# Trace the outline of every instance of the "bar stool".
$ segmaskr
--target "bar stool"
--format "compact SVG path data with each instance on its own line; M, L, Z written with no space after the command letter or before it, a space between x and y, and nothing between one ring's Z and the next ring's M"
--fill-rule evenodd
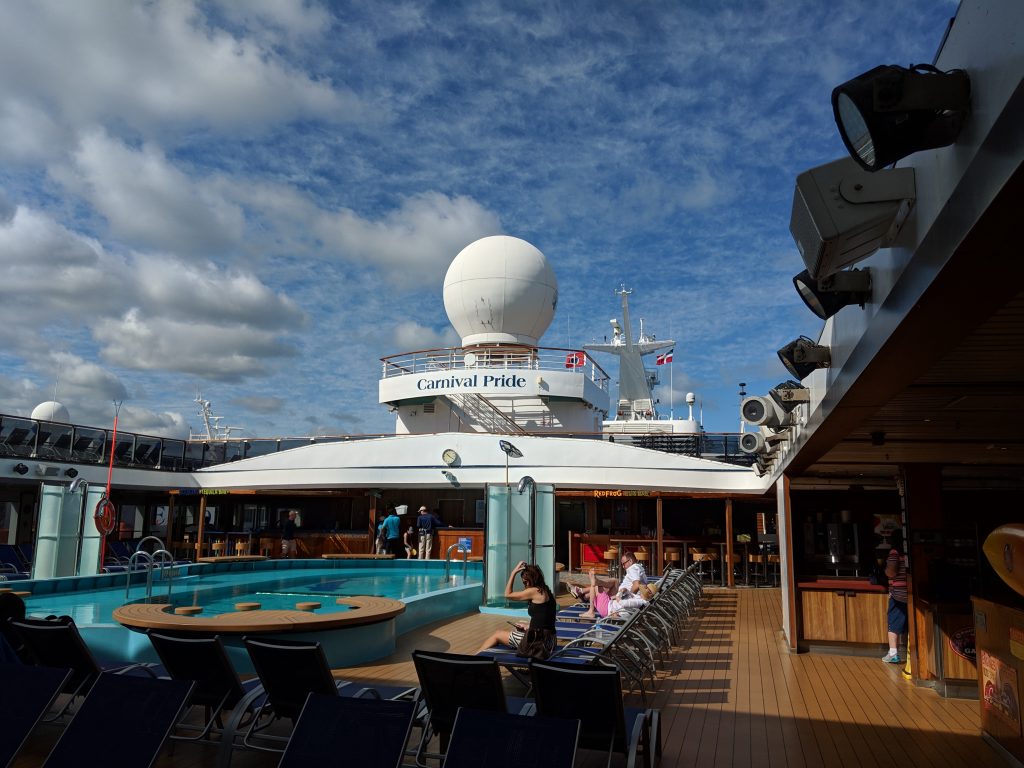
M234 546L236 556L243 556L248 554L249 543L247 539L237 539Z
M779 580L779 571L781 559L779 554L769 554L766 558L772 578L773 586L778 586Z
M740 574L738 571L738 567L742 561L741 555L734 552L731 556L727 555L726 558L731 558L729 564L733 572L734 580L739 580L745 583L745 579L742 579Z
M617 575L619 562L619 554L617 549L609 549L603 552L604 559L606 562L606 570L609 575Z
M663 557L666 568L678 567L680 563L681 550L677 549L669 548L671 549L665 549Z
M215 557L223 555L224 545L224 541L214 541L211 546L212 552Z
M647 570L647 565L650 559L650 553L647 551L642 549L634 552L634 559L644 567L645 571Z
M766 577L765 568L766 556L762 554L748 554L748 564L750 565L751 581L755 587L765 583Z
M718 558L717 552L708 552L692 546L689 551L693 562L698 564L698 575L703 580L705 576L704 564L706 563L710 566L707 575L712 583L715 579L715 562Z

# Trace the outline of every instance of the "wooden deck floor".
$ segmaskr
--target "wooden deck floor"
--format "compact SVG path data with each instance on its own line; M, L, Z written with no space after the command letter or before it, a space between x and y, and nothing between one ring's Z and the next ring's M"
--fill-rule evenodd
M709 590L684 647L674 653L670 668L661 674L651 704L661 709L664 749L662 766L863 767L927 768L936 766L984 768L1007 765L979 735L978 701L945 699L902 678L899 670L874 658L788 653L781 639L780 593L777 589ZM414 685L416 680L409 654L413 647L472 653L486 635L505 624L502 617L473 614L443 624L430 626L402 638L397 652L375 664L337 671L340 678L370 682L386 680ZM157 765L168 768L214 765L215 751L191 745L177 745L173 755L164 755ZM16 766L38 765L56 731L45 728L33 738L32 749ZM238 752L233 766L275 766L278 760L266 755ZM576 762L579 768L605 765L597 755L586 755Z

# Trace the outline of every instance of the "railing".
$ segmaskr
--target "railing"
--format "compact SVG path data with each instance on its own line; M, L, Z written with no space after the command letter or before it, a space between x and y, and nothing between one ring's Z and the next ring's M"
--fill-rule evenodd
M161 539L155 536L149 536L140 540L135 551L130 557L128 562L125 601L129 601L132 582L132 575L135 571L135 560L144 560L146 572L146 601L152 600L153 574L158 558L161 562L161 577L167 581L167 602L171 601L174 571L174 561L173 556L165 547ZM142 545L149 540L156 542L157 548L151 553L142 549Z
M594 360L580 350L557 348L542 348L498 346L494 347L444 348L409 352L382 358L382 378L434 372L441 370L470 371L477 369L548 371L570 371L589 377L603 391L609 391L609 376Z
M452 551L456 550L463 553L463 579L466 579L468 571L468 561L469 551L462 543L456 543L449 546L446 553L444 576L443 578L446 583L449 578Z
M485 397L477 393L448 393L445 397L458 407L473 421L494 433L509 434L525 434L526 432L514 419L499 409Z
M189 441L119 432L114 452L114 466L173 472L186 472L317 443L345 442L396 436L375 434L268 438L237 438L209 441ZM65 463L107 465L112 433L101 429L0 415L0 457L12 457L49 464ZM612 441L657 451L709 458L744 465L753 463L752 455L739 450L739 433L702 433L696 434L660 433L653 430L645 433L556 433L558 437ZM551 432L535 433L523 430L516 433L553 436ZM26 475L31 468L23 464ZM67 435L54 439L53 434Z

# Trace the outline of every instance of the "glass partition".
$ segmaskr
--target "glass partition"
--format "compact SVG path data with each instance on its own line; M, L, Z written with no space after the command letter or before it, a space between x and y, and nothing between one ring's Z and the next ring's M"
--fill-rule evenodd
M177 470L183 469L184 464L184 459L185 443L181 440L177 440L163 439L160 459L160 465L162 469Z
M36 422L26 419L4 417L0 424L0 455L30 457L34 451L37 428Z
M520 561L531 562L531 542L533 546L535 562L543 571L547 583L555 591L554 550L554 486L530 486L521 495L514 486L499 484L486 486L487 506L485 541L485 602L490 606L524 607L519 604L509 605L503 596L509 572Z
M134 464L138 466L147 467L156 467L160 465L161 442L160 438L141 436L141 435L136 438L134 454Z
M94 429L83 427L76 427L71 447L71 460L79 462L99 463L103 461L106 438L106 431L99 429Z
M69 425L38 421L37 426L38 430L37 434L35 455L40 458L45 458L57 460L69 460L73 428Z

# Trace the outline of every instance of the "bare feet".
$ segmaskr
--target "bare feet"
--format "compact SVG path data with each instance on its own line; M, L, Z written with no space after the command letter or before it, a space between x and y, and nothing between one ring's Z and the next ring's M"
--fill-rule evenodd
M596 618L596 614L592 611L587 611L579 614L579 618L586 618L590 619L592 618Z

